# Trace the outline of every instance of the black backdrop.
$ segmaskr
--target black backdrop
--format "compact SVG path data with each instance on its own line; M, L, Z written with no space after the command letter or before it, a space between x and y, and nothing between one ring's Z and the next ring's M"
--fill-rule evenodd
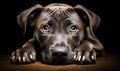
M120 44L119 40L120 40L118 37L119 37L119 20L120 22L119 18L119 14L118 9L119 11L119 7L117 3L117 2L110 0L105 2L105 0L14 0L12 1L4 0L4 3L2 0L1 9L1 29L1 42L0 53L2 53L6 54L10 53L15 50L21 47L22 44L30 38L32 37L31 33L30 32L26 32L29 34L26 34L23 38L22 33L23 35L23 30L19 27L16 20L16 16L22 11L28 8L33 6L34 5L39 3L40 4L44 6L50 3L58 3L58 2L62 3L66 3L71 5L74 6L77 4L81 4L94 12L100 16L102 21L99 28L98 29L95 33L96 35L100 40L103 44L107 53L120 53L120 48L119 44ZM31 36L28 36L29 35Z

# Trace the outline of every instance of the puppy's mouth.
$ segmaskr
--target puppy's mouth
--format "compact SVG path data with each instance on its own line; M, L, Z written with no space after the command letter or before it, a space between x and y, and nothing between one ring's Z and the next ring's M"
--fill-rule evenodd
M74 60L74 56L77 55L73 52L68 52L68 54L66 55L62 54L64 55L57 55L57 53L55 57L53 54L49 54L42 52L42 62L46 64L50 64L54 65L52 64L58 65L59 63L59 65L63 64L61 65L65 64L69 64L73 62Z

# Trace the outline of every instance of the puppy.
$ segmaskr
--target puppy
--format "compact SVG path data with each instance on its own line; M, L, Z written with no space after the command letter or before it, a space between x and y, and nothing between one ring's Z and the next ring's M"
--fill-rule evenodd
M66 4L58 3L52 3L54 4L50 4L44 7L42 5L38 4L20 13L17 17L18 24L24 29L24 35L26 31L26 29L28 25L34 28L33 38L32 38L25 43L21 48L15 51L11 54L10 62L13 63L31 63L36 61L38 57L43 63L50 64L68 64L73 62L79 64L91 64L96 62L96 56L100 56L104 54L104 48L100 41L98 39L94 34L94 32L99 26L101 21L99 16L94 13L83 6L81 5L77 5L74 7L71 6Z

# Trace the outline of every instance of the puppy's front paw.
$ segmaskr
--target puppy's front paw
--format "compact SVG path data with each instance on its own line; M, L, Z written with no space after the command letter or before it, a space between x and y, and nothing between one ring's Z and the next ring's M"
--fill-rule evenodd
M32 63L36 61L36 55L35 51L30 51L29 49L25 50L23 49L19 49L17 50L13 52L12 52L10 60L10 63L16 63L14 64L25 63Z
M88 51L84 51L78 50L77 49L76 54L74 57L74 61L78 64L92 64L96 63L96 52L94 50Z

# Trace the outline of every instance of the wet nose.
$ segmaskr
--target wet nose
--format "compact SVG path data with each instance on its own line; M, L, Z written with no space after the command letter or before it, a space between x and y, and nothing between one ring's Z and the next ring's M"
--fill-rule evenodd
M64 57L68 55L68 48L63 46L59 46L52 48L51 52L52 50L52 56L55 57Z

